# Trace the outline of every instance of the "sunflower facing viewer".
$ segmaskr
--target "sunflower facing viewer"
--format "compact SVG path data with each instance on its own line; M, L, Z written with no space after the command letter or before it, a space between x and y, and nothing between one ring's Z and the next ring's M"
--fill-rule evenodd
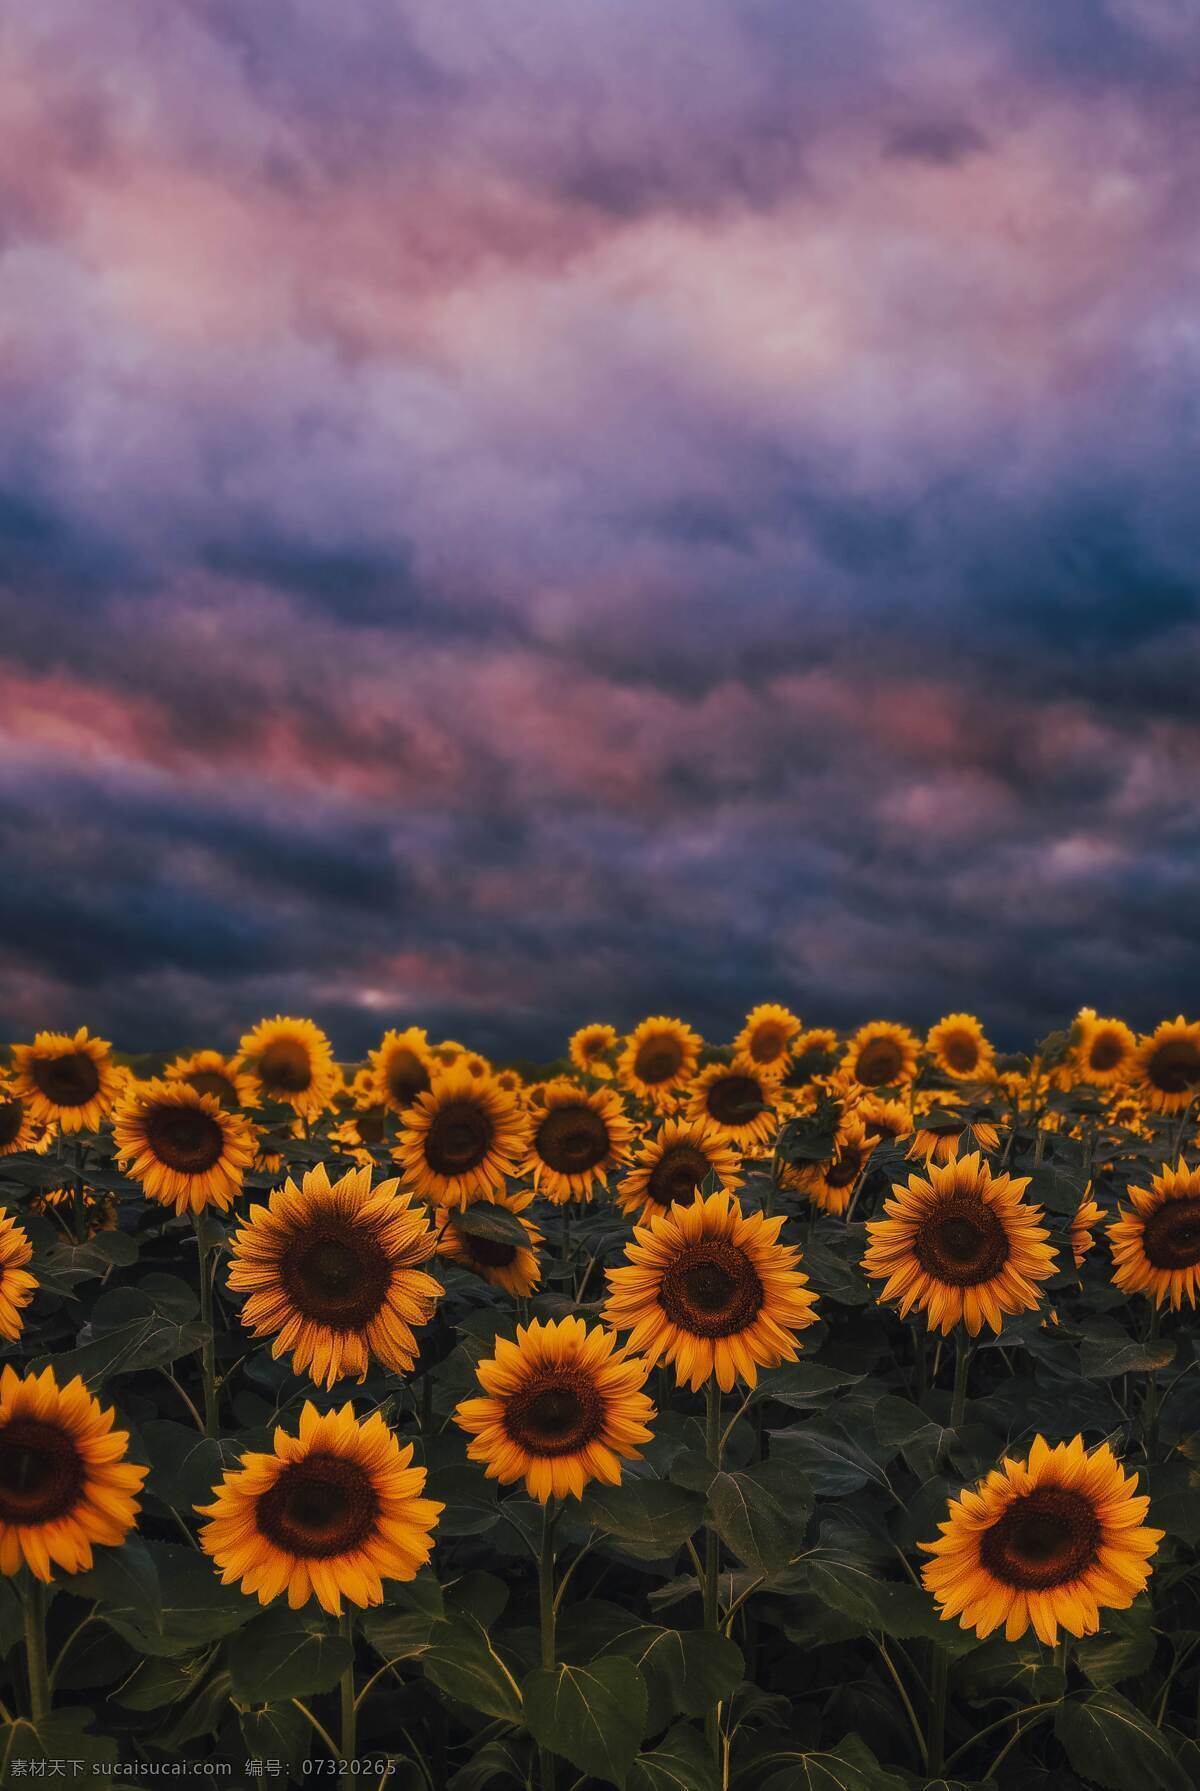
M546 1083L542 1102L532 1118L530 1148L521 1173L531 1176L535 1189L558 1205L570 1200L590 1201L597 1190L605 1186L609 1172L624 1160L634 1131L616 1091L605 1088L591 1093L565 1078Z
M272 1020L265 1019L240 1040L239 1055L265 1100L293 1107L297 1114L308 1121L317 1117L330 1102L341 1080L329 1039L310 1019L277 1016Z
M242 1186L245 1172L254 1159L257 1147L255 1129L243 1116L222 1106L215 1094L200 1094L187 1081L153 1081L135 1084L115 1109L113 1127L118 1159L148 1197L174 1209L177 1215L201 1213L208 1205L227 1212Z
M629 1037L618 1063L618 1075L623 1085L638 1098L653 1104L669 1103L673 1092L687 1083L695 1072L701 1044L699 1036L683 1022L663 1015L643 1020Z
M631 1219L645 1223L653 1213L665 1211L676 1203L690 1204L696 1193L710 1176L716 1177L723 1191L734 1192L742 1181L738 1157L711 1122L667 1119L643 1146L634 1163L618 1184L618 1204Z
M1145 1293L1159 1308L1165 1303L1178 1310L1185 1300L1195 1308L1200 1287L1200 1168L1190 1169L1181 1157L1176 1168L1164 1164L1147 1189L1128 1187L1131 1211L1122 1210L1108 1228L1116 1285L1128 1293Z
M120 1088L121 1076L111 1058L109 1041L92 1036L84 1025L73 1036L45 1031L38 1033L31 1045L14 1045L12 1055L13 1072L12 1093L25 1099L30 1120L43 1125L56 1125L65 1133L97 1130L112 1106Z
M420 1096L403 1115L403 1132L393 1154L414 1192L440 1206L465 1206L475 1199L488 1198L504 1188L506 1176L515 1175L527 1142L527 1122L514 1097L500 1089L491 1077L477 1079L458 1065L438 1076L430 1090Z

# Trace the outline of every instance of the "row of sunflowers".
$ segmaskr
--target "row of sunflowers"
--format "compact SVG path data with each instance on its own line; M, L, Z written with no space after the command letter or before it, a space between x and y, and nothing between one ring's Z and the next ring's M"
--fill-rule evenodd
M1191 1786L1200 1781L1200 1384L1193 1321L1200 1264L1200 1026L1177 1017L1144 1036L1089 1009L1030 1053L998 1054L973 1015L950 1014L923 1035L882 1020L844 1037L764 1003L725 1046L664 1015L631 1030L585 1025L554 1066L503 1065L415 1026L388 1032L363 1064L345 1065L311 1020L265 1019L228 1056L211 1048L168 1060L121 1056L85 1028L14 1044L0 1065L0 1776L154 1775L172 1760L250 1780L336 1774L409 1791L517 1786L882 1791L931 1786Z

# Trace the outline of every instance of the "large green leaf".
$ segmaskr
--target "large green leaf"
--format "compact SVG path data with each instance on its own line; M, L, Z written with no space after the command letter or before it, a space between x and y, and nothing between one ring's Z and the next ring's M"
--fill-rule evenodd
M140 1426L140 1436L152 1468L146 1488L165 1503L189 1515L197 1504L211 1504L214 1490L220 1483L225 1471L238 1465L245 1446L233 1439L218 1439L205 1437L193 1426L166 1419L150 1419Z
M195 1651L200 1645L230 1633L255 1617L258 1607L235 1586L224 1587L209 1557L182 1546L155 1543L148 1545L160 1580L162 1603L158 1612L148 1611L143 1600L131 1594L123 1604L106 1609L107 1621L142 1653L148 1656L177 1656Z
M673 1554L704 1522L705 1503L702 1496L670 1482L648 1478L629 1479L615 1487L592 1485L581 1503L581 1517L616 1538L630 1551L644 1559L662 1559Z
M680 1715L703 1716L713 1703L726 1700L741 1682L745 1666L740 1648L726 1636L701 1629L678 1629L646 1623L625 1609L605 1601L586 1601L572 1612L560 1638L564 1656L571 1659L593 1659L617 1656L631 1660L645 1680L648 1694L648 1733L660 1731Z
M771 1574L783 1568L800 1548L813 1505L812 1493L804 1476L774 1458L744 1470L715 1470L704 1455L690 1450L676 1458L671 1470L673 1479L690 1488L705 1491L709 1521L736 1557L758 1573Z
M162 1595L158 1567L147 1545L136 1532L132 1532L120 1547L95 1550L93 1568L75 1577L70 1584L73 1593L99 1601L107 1614L111 1611L156 1623L162 1608Z
M712 1751L699 1730L681 1722L671 1728L652 1750L639 1754L631 1765L626 1782L626 1791L720 1791L720 1783Z
M1056 1715L1055 1730L1073 1768L1083 1777L1112 1791L1193 1791L1190 1775L1180 1766L1167 1739L1139 1709L1111 1688L1104 1688L1082 1699L1065 1701Z
M900 1639L922 1637L958 1655L977 1646L977 1638L954 1623L940 1618L935 1602L927 1592L909 1582L884 1580L874 1564L837 1549L823 1549L811 1552L803 1563L809 1588L821 1601L859 1624L863 1632L879 1632Z
M470 1206L453 1211L450 1216L452 1227L461 1233L494 1242L523 1247L528 1247L528 1235L517 1215L504 1206L486 1201L477 1201Z
M198 1350L205 1337L205 1327L193 1319L181 1323L159 1311L150 1295L130 1286L101 1295L93 1309L85 1340L72 1350L37 1359L36 1368L52 1364L60 1384L78 1374L90 1387L133 1369L166 1366L179 1357Z
M310 1723L301 1710L289 1702L240 1712L241 1733L249 1759L265 1761L280 1760L286 1764L294 1778L300 1778L310 1754L313 1737Z
M820 1363L801 1360L761 1374L753 1401L775 1400L795 1409L827 1407L832 1394L839 1389L856 1384L866 1378L862 1374L828 1367Z
M622 1658L605 1658L584 1666L562 1664L528 1673L522 1685L527 1726L539 1744L568 1759L581 1772L622 1788L646 1727L647 1690L632 1662Z
M883 1767L859 1736L849 1733L833 1748L807 1750L782 1743L770 1747L756 1756L756 1771L766 1775L758 1779L759 1791L906 1791L906 1781Z
M513 1781L523 1786L528 1780L528 1757L530 1749L528 1739L522 1736L513 1736L490 1741L474 1752L469 1760L457 1771L449 1782L447 1791L493 1791L498 1784Z
M251 1621L231 1640L228 1660L233 1696L251 1705L278 1702L332 1690L353 1658L353 1648L326 1615L317 1607L294 1612L286 1608L269 1611Z
M441 1587L431 1572L425 1568L414 1580L397 1584L385 1583L385 1603L363 1613L359 1623L368 1640L386 1662L419 1656L429 1644L435 1626L445 1614Z
M89 1777L93 1768L98 1769L97 1777L102 1779L117 1760L118 1750L115 1740L91 1729L95 1719L91 1710L76 1706L53 1711L36 1723L23 1719L0 1724L0 1785L8 1787L21 1773L17 1763L80 1761ZM44 1773L35 1773L28 1776L50 1776Z
M441 1501L444 1509L438 1521L438 1534L442 1537L478 1535L490 1530L499 1520L499 1508L495 1484L487 1479L482 1468L470 1463L452 1463L431 1468L427 1478L424 1496Z
M467 1612L457 1612L434 1625L429 1645L422 1657L422 1668L427 1678L447 1695L491 1717L514 1722L521 1720L521 1692L507 1664L503 1661L479 1620Z
M1159 1339L1145 1342L1125 1336L1092 1336L1084 1339L1080 1351L1080 1366L1082 1374L1089 1379L1107 1379L1128 1373L1139 1373L1162 1369L1170 1365L1176 1355L1176 1345L1173 1339Z
M887 1489L889 1484L886 1474L866 1451L842 1432L811 1421L802 1426L770 1432L771 1456L802 1472L815 1493L820 1496L839 1497L859 1490L869 1482Z

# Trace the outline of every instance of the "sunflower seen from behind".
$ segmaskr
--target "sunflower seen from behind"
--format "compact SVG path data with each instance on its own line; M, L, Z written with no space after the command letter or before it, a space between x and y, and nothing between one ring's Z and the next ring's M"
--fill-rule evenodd
M667 1211L674 1203L690 1204L698 1190L712 1177L721 1191L734 1193L743 1181L739 1157L710 1122L671 1118L664 1120L644 1143L632 1165L616 1186L619 1207L633 1220L645 1223L653 1213Z
M149 1469L127 1461L129 1433L113 1428L114 1410L102 1408L77 1375L65 1387L59 1385L51 1367L23 1377L6 1365L0 1373L0 1573L13 1576L24 1564L37 1579L49 1583L55 1567L69 1574L90 1570L95 1546L119 1547L135 1523L140 1491Z
M1128 1186L1129 1211L1122 1206L1107 1231L1113 1259L1115 1284L1125 1292L1145 1294L1158 1308L1166 1304L1177 1311L1185 1301L1195 1308L1200 1281L1200 1168L1190 1168L1181 1157L1174 1169L1165 1163L1148 1188Z
M771 1140L778 1124L774 1086L747 1055L735 1055L729 1063L713 1063L700 1072L688 1086L684 1111L692 1121L706 1121L730 1144L747 1154Z
M182 1215L200 1213L210 1206L227 1212L241 1188L246 1170L256 1158L257 1136L253 1125L241 1115L222 1106L214 1094L201 1094L185 1081L156 1080L133 1085L116 1109L112 1123L117 1159L131 1178L139 1182L146 1196Z
M341 1080L329 1039L310 1019L278 1016L263 1020L240 1040L239 1053L262 1099L269 1102L292 1107L301 1118L311 1122L330 1104Z
M540 1228L523 1215L535 1197L532 1189L495 1194L491 1201L475 1202L469 1210L473 1214L484 1211L493 1204L516 1217L524 1236L523 1243L485 1236L455 1224L455 1214L469 1209L437 1208L434 1213L434 1227L437 1238L437 1255L517 1298L528 1298L536 1291L541 1275L538 1253L544 1241Z
M506 1177L515 1175L527 1149L528 1127L526 1117L514 1096L499 1088L491 1077L477 1078L458 1065L438 1076L431 1087L402 1115L403 1131L393 1154L407 1184L420 1196L440 1206L463 1206L504 1189Z
M195 1507L205 1521L200 1531L200 1546L211 1556L224 1585L239 1583L243 1592L265 1605L285 1594L290 1608L299 1610L314 1598L331 1616L341 1616L344 1600L363 1609L383 1603L383 1580L411 1581L429 1560L442 1503L424 1497L426 1468L412 1465L413 1445L401 1446L378 1412L358 1422L350 1404L322 1414L308 1401L301 1411L298 1436L277 1427L271 1452L251 1452L214 1487L213 1503Z
M587 1090L563 1077L546 1084L537 1110L531 1113L529 1150L519 1172L530 1177L537 1192L559 1205L571 1200L588 1201L605 1186L610 1172L625 1160L634 1132L619 1095L612 1089Z
M919 1546L934 1558L922 1568L922 1581L937 1603L941 1617L985 1637L1002 1627L1007 1641L1016 1642L1031 1627L1046 1646L1056 1645L1060 1628L1079 1638L1098 1632L1101 1608L1126 1610L1147 1584L1162 1531L1144 1526L1150 1498L1137 1492L1137 1476L1125 1474L1107 1443L1087 1452L1080 1437L1053 1447L1038 1435L1026 1460L1009 1459L951 1502L938 1540Z
M749 1059L760 1076L776 1080L785 1074L790 1064L793 1042L801 1032L801 1023L798 1017L784 1006L772 1003L761 1003L750 1011L734 1042L735 1053Z
M619 1036L614 1027L605 1023L592 1023L579 1028L569 1040L568 1051L571 1063L581 1072L592 1075L602 1080L611 1080L614 1074L613 1060L619 1043Z
M715 1376L719 1389L727 1393L738 1378L755 1387L759 1369L795 1359L799 1349L798 1334L815 1321L815 1297L798 1265L799 1250L778 1242L785 1218L744 1213L735 1197L715 1192L651 1217L647 1225L636 1227L623 1265L606 1270L609 1292L603 1311L606 1322L629 1335L627 1347L655 1363L673 1364L678 1382L697 1390Z
M867 1222L868 1247L861 1264L868 1277L886 1282L877 1296L880 1303L895 1303L903 1319L914 1307L925 1315L929 1328L947 1334L961 1322L974 1337L986 1323L998 1335L1006 1317L1039 1306L1041 1285L1056 1272L1041 1209L1022 1199L1030 1179L993 1174L978 1152L942 1165L930 1163L925 1177L911 1175L907 1185L893 1184L893 1198L884 1201L885 1218Z
M674 1092L690 1081L696 1070L701 1043L700 1036L682 1021L664 1016L656 1016L642 1021L629 1036L618 1062L618 1076L624 1087L637 1098L653 1105L668 1104Z
M36 1124L56 1127L65 1134L98 1130L121 1089L122 1075L112 1061L109 1041L90 1035L85 1025L73 1035L44 1031L38 1033L32 1043L13 1046L11 1092L25 1101L29 1118Z
M329 1387L345 1375L364 1380L373 1357L394 1373L408 1373L419 1349L413 1328L428 1323L442 1288L422 1267L434 1253L437 1241L426 1210L413 1204L394 1178L372 1188L370 1168L353 1169L332 1184L323 1163L305 1173L300 1187L290 1178L272 1193L266 1206L256 1204L233 1236L228 1285L232 1291L248 1295L240 1317L255 1337L272 1337L272 1357L290 1356L294 1372L307 1374L317 1384Z
M506 1484L523 1479L530 1496L543 1504L553 1497L581 1496L590 1480L619 1485L624 1461L641 1459L640 1446L650 1440L654 1408L642 1389L649 1368L646 1362L622 1350L614 1333L599 1326L588 1327L580 1317L518 1326L515 1341L497 1336L494 1355L475 1365L483 1396L465 1399L456 1407L455 1420L470 1437L468 1458L484 1464L487 1477Z

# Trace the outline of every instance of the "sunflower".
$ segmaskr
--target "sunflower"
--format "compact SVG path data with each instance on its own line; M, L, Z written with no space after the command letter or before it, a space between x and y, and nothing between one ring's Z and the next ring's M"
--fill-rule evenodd
M70 1232L73 1243L76 1212L76 1193L73 1185L64 1185L57 1188L47 1189L34 1196L30 1203L32 1210L43 1214ZM84 1208L87 1236L91 1238L100 1232L117 1230L118 1202L114 1196L89 1187L85 1189Z
M902 1319L914 1305L926 1313L929 1326L945 1334L962 1321L973 1337L985 1321L999 1334L1004 1315L1037 1308L1040 1284L1055 1273L1054 1253L1048 1245L1040 1209L1021 1200L1030 1178L995 1177L977 1152L942 1166L927 1165L927 1180L911 1174L907 1186L893 1185L894 1198L883 1202L888 1218L867 1222L869 1244L861 1265L868 1276L887 1280L878 1297L881 1302L897 1301Z
M465 1399L456 1407L455 1420L471 1437L467 1452L470 1459L486 1464L486 1475L505 1484L523 1479L531 1497L545 1504L551 1497L580 1496L592 1478L613 1486L621 1482L621 1460L641 1460L639 1445L650 1441L654 1406L641 1390L649 1368L646 1362L622 1350L614 1333L599 1326L588 1329L581 1317L517 1327L516 1342L497 1336L494 1356L478 1362L476 1372L485 1396Z
M626 1347L645 1353L651 1364L664 1360L675 1365L677 1381L697 1390L715 1374L720 1389L728 1392L739 1374L753 1388L759 1367L772 1367L797 1356L796 1333L815 1321L815 1297L797 1267L798 1249L777 1242L785 1219L744 1214L738 1201L725 1193L705 1197L697 1193L690 1207L678 1204L635 1229L633 1241L626 1248L627 1265L606 1271L610 1291L603 1315L615 1329L632 1331Z
M611 1058L620 1040L613 1026L602 1023L592 1023L581 1028L572 1035L568 1046L570 1060L578 1070L604 1080L611 1080L613 1073Z
M536 1190L558 1205L571 1200L590 1201L597 1189L605 1187L609 1172L625 1159L634 1130L615 1091L607 1088L590 1092L563 1077L546 1084L542 1102L532 1116L528 1153L520 1167L520 1173L531 1177Z
M805 1194L816 1206L834 1215L842 1215L849 1205L855 1186L880 1140L876 1134L869 1134L860 1112L852 1109L843 1111L836 1128L833 1157L828 1161L784 1166L781 1178L783 1185Z
M382 1580L411 1581L430 1559L433 1530L444 1506L423 1496L426 1468L412 1465L413 1445L401 1447L379 1412L358 1423L350 1405L322 1414L308 1401L301 1411L298 1437L276 1427L272 1452L251 1452L214 1487L214 1503L195 1508L206 1520L199 1538L227 1585L236 1582L264 1606L286 1591L290 1608L299 1609L315 1596L326 1613L340 1617L343 1598L364 1609L383 1602Z
M48 1126L55 1124L65 1133L97 1130L111 1108L119 1088L120 1076L111 1061L109 1041L89 1035L87 1027L80 1027L74 1036L46 1031L39 1032L31 1045L14 1045L12 1054L13 1078L10 1092L26 1100L29 1119Z
M910 1082L915 1075L919 1041L907 1028L884 1021L876 1021L863 1026L848 1043L842 1065L858 1084L867 1089L891 1087Z
M1099 1018L1090 1010L1084 1009L1077 1022L1078 1038L1074 1048L1074 1060L1080 1079L1094 1085L1111 1087L1122 1083L1132 1064L1137 1050L1137 1042L1131 1029L1120 1020L1113 1018Z
M254 1080L246 1071L239 1057L228 1058L218 1051L205 1049L177 1058L164 1070L164 1078L171 1082L182 1081L199 1093L213 1095L223 1107L230 1109L251 1108L258 1105L258 1096Z
M515 1099L498 1088L492 1079L477 1080L460 1066L443 1073L403 1116L404 1132L393 1154L416 1193L438 1205L463 1206L504 1188L505 1176L515 1174L527 1144L528 1124Z
M1090 1182L1070 1221L1069 1234L1075 1268L1080 1268L1093 1243L1093 1228L1103 1221L1103 1212L1098 1203L1092 1198Z
M667 1119L643 1146L630 1170L619 1181L617 1191L618 1205L632 1220L646 1223L652 1214L669 1209L674 1203L689 1204L709 1176L717 1177L722 1191L732 1193L742 1184L738 1158L715 1127L706 1121Z
M711 1063L689 1084L685 1112L691 1120L710 1122L724 1140L747 1152L771 1139L777 1125L772 1083L748 1055L736 1054L730 1063Z
M540 1267L537 1253L544 1241L543 1233L535 1224L521 1216L535 1197L532 1189L510 1193L498 1193L490 1203L503 1207L518 1217L527 1241L522 1245L477 1236L455 1226L451 1209L437 1208L434 1215L438 1255L518 1298L528 1298L535 1292L540 1279ZM487 1206L488 1202L477 1202L475 1206Z
M25 1271L32 1256L32 1247L24 1230L5 1209L0 1208L0 1337L16 1342L25 1326L21 1311L32 1301L38 1285L35 1277Z
M1163 1021L1152 1034L1142 1040L1131 1062L1129 1079L1142 1098L1157 1112L1167 1114L1186 1108L1200 1090L1200 1023L1187 1023L1180 1014L1175 1021Z
M210 1205L226 1212L241 1188L245 1172L254 1160L257 1147L255 1129L244 1117L221 1106L215 1094L200 1094L185 1081L159 1081L136 1084L120 1103L114 1115L113 1128L118 1160L148 1197L174 1209L177 1215L200 1212Z
M520 1073L515 1069L506 1067L495 1072L494 1080L496 1084L503 1092L517 1096L521 1094L524 1085Z
M927 1034L925 1050L942 1073L956 1080L984 1080L994 1071L994 1053L977 1018L966 1013L956 1013L942 1018Z
M659 1103L690 1080L696 1070L701 1042L699 1036L683 1022L663 1016L644 1019L629 1036L618 1063L618 1075L624 1086L637 1097L653 1103Z
M998 1131L991 1122L980 1117L972 1117L965 1111L962 1097L949 1089L917 1094L915 1101L914 1130L907 1154L909 1160L948 1162L972 1146L986 1152L996 1151L999 1141Z
M1165 1163L1148 1188L1127 1187L1133 1211L1121 1208L1119 1217L1110 1224L1108 1235L1115 1267L1113 1281L1127 1293L1142 1292L1153 1298L1156 1308L1167 1302L1177 1310L1185 1299L1195 1308L1200 1281L1200 1169L1190 1169L1181 1157L1175 1170Z
M876 1134L880 1140L903 1141L912 1134L914 1122L912 1107L908 1100L899 1098L886 1099L872 1094L861 1099L855 1108L867 1131Z
M70 1574L92 1568L94 1544L121 1546L139 1511L136 1496L150 1470L127 1462L128 1432L113 1430L114 1410L103 1410L78 1375L60 1389L51 1368L22 1377L9 1365L0 1372L0 1574L15 1575L24 1563L40 1581L50 1582L53 1564Z
M361 1068L335 1099L335 1106L342 1118L329 1131L330 1140L345 1146L360 1166L371 1167L374 1163L373 1149L386 1143L388 1106L378 1098L378 1088L373 1071Z
M749 1058L760 1075L773 1078L783 1077L789 1067L793 1042L801 1029L801 1022L789 1009L775 1004L762 1003L751 1010L734 1042L735 1051Z
M442 1287L417 1266L432 1257L437 1242L426 1211L413 1206L395 1178L372 1187L370 1169L351 1170L332 1185L323 1163L304 1174L302 1188L290 1180L272 1193L266 1206L256 1204L234 1236L228 1282L230 1289L248 1294L241 1321L257 1337L272 1336L272 1357L290 1354L295 1373L307 1372L315 1384L329 1386L344 1375L365 1379L371 1355L396 1374L410 1371L419 1347L411 1327L428 1323Z
M445 1040L428 1048L441 1070L454 1067L465 1054L466 1047L455 1040Z
M434 1076L442 1068L433 1056L424 1028L413 1026L403 1031L391 1029L386 1032L380 1044L369 1053L369 1072L375 1092L375 1099L395 1113L402 1113L420 1094L429 1090Z
M240 1040L239 1052L265 1100L293 1107L299 1116L309 1120L318 1116L332 1099L340 1079L330 1042L324 1033L309 1019L278 1016L273 1020L264 1020Z
M1038 1435L1025 1462L1005 1458L1000 1468L950 1502L939 1540L918 1545L935 1558L922 1568L923 1583L936 1599L942 1617L985 1637L1003 1624L1006 1640L1016 1642L1030 1626L1045 1645L1056 1645L1060 1627L1078 1638L1098 1631L1100 1608L1127 1609L1146 1585L1162 1531L1143 1527L1150 1500L1136 1493L1137 1476L1124 1474L1107 1443L1087 1453L1080 1437L1052 1448Z
M34 1149L38 1143L39 1127L33 1120L27 1103L8 1086L0 1085L0 1158Z

